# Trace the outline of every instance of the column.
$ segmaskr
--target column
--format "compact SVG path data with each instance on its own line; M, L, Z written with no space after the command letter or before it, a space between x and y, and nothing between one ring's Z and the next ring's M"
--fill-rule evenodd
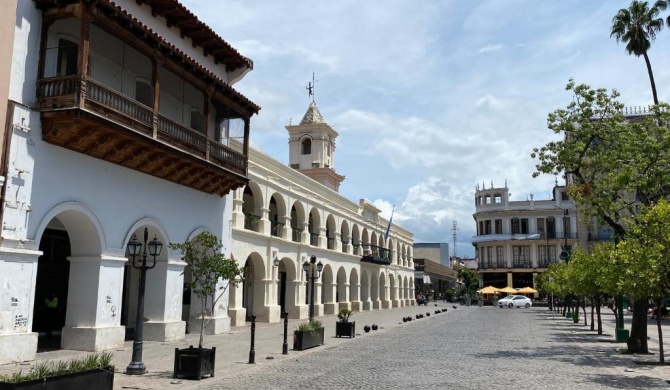
M186 324L181 317L182 304L175 305L176 302L182 303L184 291L183 286L184 280L183 271L187 264L179 259L157 262L155 267L147 272L144 316L149 320L144 323L144 334L143 339L147 341L169 341L180 340L184 338Z
M271 231L271 224L269 220L269 209L267 208L261 208L258 210L261 214L256 214L260 216L258 232L264 235L269 236Z
M99 256L80 257L72 256L67 258L70 263L70 272L65 325L62 331L61 345L62 349L69 349L87 351L99 351L123 347L125 338L125 327L120 325L124 271L124 266L127 261L126 257Z
M336 294L335 293L337 286L338 285L334 282L330 283L323 283L322 286L325 300L324 307L324 314L335 314L337 309L337 303L335 302L335 298Z
M246 321L246 310L243 306L242 298L243 296L243 286L240 280L237 285L229 285L229 303L228 314L230 318L230 322L231 326L244 326Z

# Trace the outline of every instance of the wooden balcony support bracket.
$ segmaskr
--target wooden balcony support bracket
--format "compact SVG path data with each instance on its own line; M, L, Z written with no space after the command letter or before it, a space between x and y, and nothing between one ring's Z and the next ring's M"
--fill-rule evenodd
M172 177L185 170L189 167L189 164L187 163L182 162L176 166L164 176L168 178Z
M121 162L121 164L132 169L136 169L136 167L140 166L143 162L145 155L151 152L151 150L143 147L138 147L133 155L127 160Z
M157 166L156 170L153 172L151 172L152 175L163 178L167 176L164 175L172 168L179 163L179 159L173 158L166 158L161 162L160 166Z
M127 139L119 139L114 146L110 148L110 149L106 154L102 155L102 160L110 160L116 163L119 163L113 158L123 154L123 152L127 151L133 144Z
M144 158L141 159L141 163L135 169L142 172L148 173L156 169L156 166L160 166L158 164L165 155L162 151L155 151L155 150L150 153L145 154Z
M198 173L198 167L194 167L193 164L188 164L188 168L181 171L177 173L177 174L173 179L169 179L175 181L180 182L184 181L186 177L189 177L194 175Z
M93 144L89 154L98 155L101 153L103 153L114 140L113 135L109 133L101 133L98 137L93 140Z
M194 181L194 182L190 184L193 185L198 188L202 188L201 189L205 188L208 180L209 179L213 176L212 172L208 170L209 171L203 171Z

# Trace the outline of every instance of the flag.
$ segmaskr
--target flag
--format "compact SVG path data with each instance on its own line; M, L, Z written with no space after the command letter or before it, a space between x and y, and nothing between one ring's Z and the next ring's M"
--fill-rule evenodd
M388 226L386 230L385 237L384 236L385 241L387 241L389 236L391 226L392 222L393 214L394 214L395 204L393 207L391 216L389 220Z

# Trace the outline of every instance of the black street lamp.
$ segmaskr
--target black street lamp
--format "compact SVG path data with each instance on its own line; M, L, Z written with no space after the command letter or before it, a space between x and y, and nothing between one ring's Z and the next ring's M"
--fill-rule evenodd
M323 265L320 261L316 264L317 259L315 255L312 255L309 262L305 261L302 266L307 278L310 282L310 296L309 319L310 323L314 321L314 289L315 280L319 278L323 269ZM315 271L319 271L317 276Z
M145 227L144 234L144 241L140 242L135 236L129 242L127 246L129 254L132 258L131 265L135 268L140 270L140 276L136 319L133 346L132 361L127 367L125 373L131 375L141 375L147 372L146 368L142 360L143 344L143 329L144 301L146 278L146 271L155 267L156 263L156 257L160 255L163 243L155 237L148 243L148 228ZM147 245L149 248L149 254L154 258L149 266L147 263ZM141 248L143 249L141 260L136 263L136 257L139 253Z

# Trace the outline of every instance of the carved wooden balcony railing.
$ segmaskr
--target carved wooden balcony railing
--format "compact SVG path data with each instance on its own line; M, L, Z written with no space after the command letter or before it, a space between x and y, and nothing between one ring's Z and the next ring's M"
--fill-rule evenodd
M155 115L153 109L88 77L81 79L75 75L46 78L38 81L37 96L42 115L42 128L44 141L98 158L208 193L223 195L247 183L247 157L241 153L206 137L204 134L174 121L162 115ZM82 95L82 82L85 90Z

